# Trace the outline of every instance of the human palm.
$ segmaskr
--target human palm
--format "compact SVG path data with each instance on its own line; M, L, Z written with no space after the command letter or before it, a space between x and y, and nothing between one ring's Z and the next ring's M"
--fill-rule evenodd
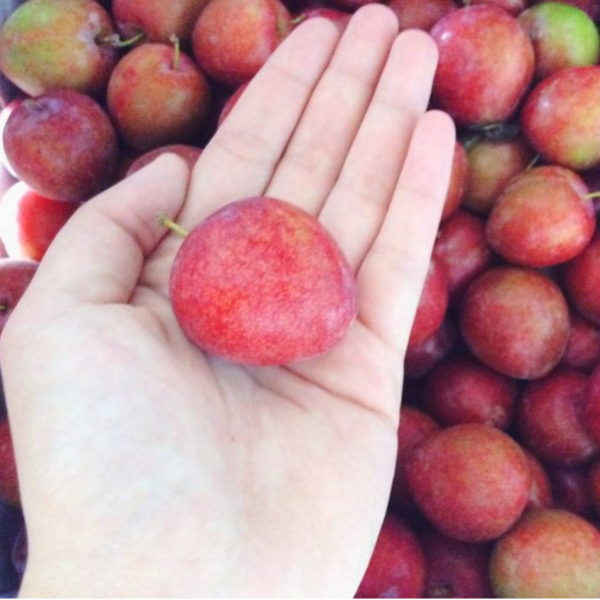
M425 276L447 186L454 143L452 122L436 111L425 115L436 59L434 43L421 32L398 34L395 18L387 8L371 6L358 11L341 41L334 25L319 19L307 22L288 38L253 82L203 154L189 182L184 163L173 157L164 158L85 205L72 219L54 243L4 333L0 349L30 541L30 560L23 589L26 595L353 596L365 570L385 512L394 470L404 351ZM168 299L168 274L181 240L156 224L157 213L169 214L189 229L227 202L259 194L286 199L317 215L342 247L357 275L360 314L343 341L327 355L287 366L262 368L236 366L201 352L187 340L175 320Z

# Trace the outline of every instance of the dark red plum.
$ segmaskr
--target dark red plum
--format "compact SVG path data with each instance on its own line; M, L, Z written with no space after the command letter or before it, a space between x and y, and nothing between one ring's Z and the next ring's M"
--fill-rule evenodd
M3 142L7 158L17 175L36 192L50 199L78 202L87 200L111 184L117 160L117 141L115 131L108 116L100 106L89 97L71 90L62 90L24 101L10 116L4 131Z

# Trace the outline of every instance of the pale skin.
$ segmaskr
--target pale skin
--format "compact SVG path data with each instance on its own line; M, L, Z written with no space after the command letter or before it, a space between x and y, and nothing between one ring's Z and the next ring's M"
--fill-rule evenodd
M453 123L443 112L426 112L437 57L434 42L422 32L399 33L395 17L386 7L372 5L358 11L342 39L335 26L321 18L306 22L282 44L214 137L190 177L182 161L168 155L85 205L62 230L2 335L0 353L30 544L30 558L21 593L25 596L353 596L361 580L384 517L394 471L405 352L447 190L455 138ZM156 214L164 213L189 229L229 201L262 194L288 200L316 215L339 243L357 275L360 312L344 340L327 355L289 366L264 368L238 367L203 353L186 339L173 316L168 297L169 270L182 240L157 225Z

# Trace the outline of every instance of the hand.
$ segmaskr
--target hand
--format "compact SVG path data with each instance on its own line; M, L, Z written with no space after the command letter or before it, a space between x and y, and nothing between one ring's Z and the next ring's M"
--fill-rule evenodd
M334 596L353 595L366 568L386 509L395 465L403 359L447 189L454 144L454 128L448 116L438 112L425 113L436 63L436 47L427 35L414 31L397 36L397 22L389 9L373 5L358 11L340 42L336 26L319 19L305 23L287 39L256 78L204 152L189 182L185 165L173 156L162 159L83 206L58 236L3 334L0 349L30 542L30 560L23 587L24 595L93 596ZM174 319L167 295L169 270L181 240L156 225L156 214L165 213L189 229L229 201L260 194L286 199L317 215L338 241L358 275L360 315L341 344L326 356L292 365L261 369L231 365L199 351L185 337Z

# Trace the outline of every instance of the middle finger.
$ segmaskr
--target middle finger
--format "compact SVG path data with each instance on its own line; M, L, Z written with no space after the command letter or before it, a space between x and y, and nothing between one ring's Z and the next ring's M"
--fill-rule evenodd
M265 195L290 201L313 214L317 214L335 183L364 116L398 31L398 22L392 11L380 5L370 5L359 10L352 19L329 65L317 87L283 156L266 191Z

